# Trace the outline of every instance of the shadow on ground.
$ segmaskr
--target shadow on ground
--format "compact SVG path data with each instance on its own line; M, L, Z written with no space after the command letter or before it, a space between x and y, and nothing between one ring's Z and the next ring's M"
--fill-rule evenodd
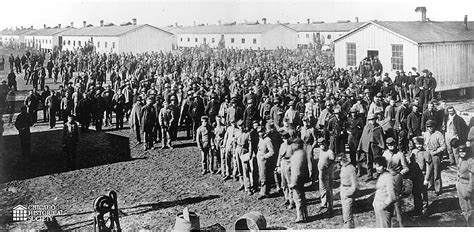
M31 134L31 157L27 158L21 157L20 143L18 135L8 135L4 137L5 152L1 153L0 162L0 184L14 180L20 180L67 171L65 167L65 155L62 150L61 140L62 134L62 130L51 130L39 132L35 132ZM129 138L105 132L100 132L91 131L81 134L76 157L76 169L86 168L131 160L131 156L129 142Z

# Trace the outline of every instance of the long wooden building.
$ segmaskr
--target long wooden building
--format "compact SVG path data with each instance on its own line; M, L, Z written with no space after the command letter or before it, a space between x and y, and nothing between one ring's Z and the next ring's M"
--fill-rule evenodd
M370 21L335 40L335 63L337 67L354 67L359 65L361 60L367 57L378 57L383 66L383 73L389 73L393 77L395 72L403 70L408 72L414 67L419 70L428 69L437 80L437 91L444 91L474 87L474 22L467 22L467 16L465 21L451 21L439 22L426 20L422 21Z

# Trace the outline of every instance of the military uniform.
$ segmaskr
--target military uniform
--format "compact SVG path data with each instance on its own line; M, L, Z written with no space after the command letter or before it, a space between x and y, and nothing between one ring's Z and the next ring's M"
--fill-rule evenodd
M420 214L427 208L428 204L428 199L427 186L425 185L429 180L429 179L432 174L432 155L424 149L420 150L416 148L411 152L409 162L410 178L413 186L412 191L414 203L414 213Z
M292 153L290 144L283 142L280 147L277 163L277 168L281 169L280 170L281 178L281 188L282 188L285 200L285 203L292 205L294 205L294 202L292 196L292 190L289 188L291 179L291 162L290 160Z
M257 158L259 171L260 191L260 196L268 196L270 189L269 182L269 178L271 178L267 175L268 171L269 161L274 154L274 147L271 140L268 136L264 136L263 138L260 138L258 145Z
M211 146L214 135L212 129L212 127L208 124L205 126L201 125L197 130L196 135L196 139L197 145L201 152L201 163L202 169L204 174L209 172L211 171L208 170L214 166L212 157L210 157L211 155ZM203 117L203 120L208 120L207 117Z
M216 159L215 167L212 167L213 171L217 171L219 165L221 175L224 175L224 166L225 168L224 159L225 148L224 143L224 138L226 131L226 127L223 125L219 125L214 128L214 132L215 136L214 138L215 152L213 155Z
M432 155L433 163L433 174L431 178L430 176L430 181L429 188L434 187L436 193L441 193L442 189L441 168L441 163L443 151L447 150L446 149L446 145L443 136L439 131L435 131L433 134L426 132L423 133L424 143L424 148ZM427 124L430 122L428 120Z
M291 165L290 185L289 186L292 191L292 198L295 203L297 214L297 221L303 221L307 219L308 215L307 209L307 205L304 188L304 184L309 174L307 168L307 158L304 149L296 149L292 148L293 151L290 159Z
M334 162L335 156L333 151L329 149L325 151L320 148L318 165L319 175L319 187L321 202L321 208L327 208L330 213L333 209L333 199L332 184L334 176L333 164Z
M168 106L160 109L158 119L159 117L159 123L161 127L162 141L162 148L164 148L168 145L171 149L172 148L171 141L171 137L170 128L174 120L172 109Z
M154 136L153 137L154 128L157 123L157 113L154 106L152 105L147 105L142 108L141 113L141 120L140 127L141 125L141 130L144 134L145 141L145 145L144 146L145 150L153 148Z
M308 127L303 126L300 130L300 138L302 139L303 143L303 148L305 151L307 156L308 168L313 185L314 185L317 179L318 175L318 169L314 167L314 163L318 164L318 157L314 157L313 154L313 148L314 150L317 144L316 138L317 138L315 133L314 128L307 126ZM303 118L306 119L308 118ZM308 123L309 125L309 120Z
M233 152L232 145L234 140L236 128L235 126L231 125L226 130L226 131L223 142L224 144L224 149L223 160L224 158L223 167L223 174L226 178L230 178L232 171Z
M342 211L343 222L345 228L355 228L354 222L353 213L353 205L355 197L355 193L358 188L356 173L356 169L351 163L347 162L341 166L340 175L340 192Z

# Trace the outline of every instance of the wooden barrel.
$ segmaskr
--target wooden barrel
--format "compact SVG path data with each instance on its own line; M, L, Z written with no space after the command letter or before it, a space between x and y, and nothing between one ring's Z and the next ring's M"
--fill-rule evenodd
M197 213L193 212L189 212L189 220L188 220L184 217L183 213L178 213L176 217L175 228L174 226L174 231L199 231L200 229L200 225L199 216Z
M235 223L234 229L237 231L239 230L243 230L258 231L266 228L267 225L264 217L261 213L257 212L249 212L238 219Z

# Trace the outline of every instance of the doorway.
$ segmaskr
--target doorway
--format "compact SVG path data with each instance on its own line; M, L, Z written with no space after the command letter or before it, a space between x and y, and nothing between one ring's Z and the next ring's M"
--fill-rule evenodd
M379 53L379 51L377 50L368 50L367 53L367 57L371 59L376 58L374 57L378 57Z

